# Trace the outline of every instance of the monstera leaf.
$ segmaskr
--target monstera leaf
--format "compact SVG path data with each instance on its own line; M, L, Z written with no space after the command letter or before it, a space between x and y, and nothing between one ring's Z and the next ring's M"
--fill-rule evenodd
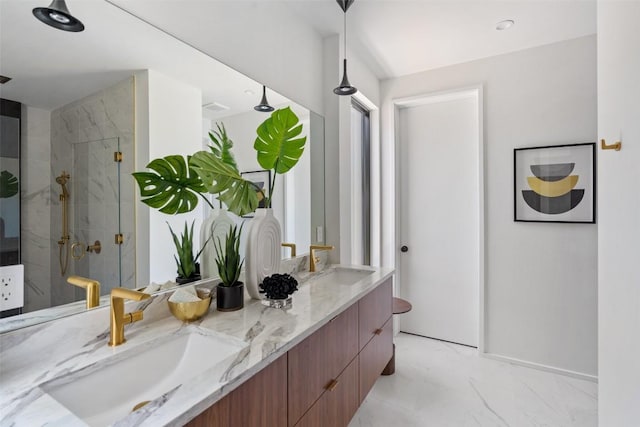
M172 155L162 158L155 159L146 166L152 172L136 172L132 174L140 187L142 202L167 214L178 214L192 211L197 205L199 196L208 201L202 194L206 189L198 175L190 169L184 157L179 155Z
M19 189L19 185L18 178L6 170L3 170L0 174L0 198L7 198L12 197L18 193Z
M218 131L210 131L209 136L212 142L210 149L213 154L222 160L222 162L238 170L237 164L234 156L231 150L233 146L233 141L228 136L223 123L220 124L216 123Z
M255 211L258 204L258 198L253 183L242 178L237 169L225 163L213 153L204 151L200 151L192 156L189 163L190 167L197 173L207 190L213 194L218 194L218 199L225 203L229 211L237 215L242 216Z
M283 174L287 172L296 165L302 155L306 141L306 136L298 138L302 131L302 124L298 124L299 120L293 111L288 107L274 111L269 118L260 125L257 130L258 135L255 141L254 148L257 152L257 159L259 164L265 169L273 169L278 174Z

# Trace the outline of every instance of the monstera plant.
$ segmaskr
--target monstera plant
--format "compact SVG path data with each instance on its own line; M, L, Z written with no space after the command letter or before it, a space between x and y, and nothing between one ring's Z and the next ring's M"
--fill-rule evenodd
M153 160L146 167L152 171L138 172L133 174L140 188L142 198L142 202L167 214L176 214L192 211L197 205L199 196L213 208L204 193L215 194L219 201L225 204L229 211L241 216L254 212L258 205L258 193L262 191L253 183L242 177L231 151L233 145L223 126L218 125L218 130L209 134L212 141L209 151L200 151L186 158L179 155L175 155ZM300 137L303 128L294 112L287 107L275 111L257 128L257 137L254 143L258 162L263 168L274 170L273 179L269 184L270 196L266 201L266 206L270 207L277 174L284 174L296 165L302 155L306 141L306 136Z
M258 163L265 169L270 169L274 171L269 191L269 197L266 201L266 207L270 208L277 175L286 173L296 165L303 153L306 140L306 136L300 137L303 127L295 113L289 107L272 112L271 116L260 125L257 130L258 135L254 144L254 148L257 152Z
M0 198L8 198L12 197L18 193L19 189L19 183L18 178L6 170L0 171Z

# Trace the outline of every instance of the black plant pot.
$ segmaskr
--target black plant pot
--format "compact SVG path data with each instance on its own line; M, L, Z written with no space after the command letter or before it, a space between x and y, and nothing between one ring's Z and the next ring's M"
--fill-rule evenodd
M201 275L199 274L194 274L188 278L176 277L176 282L178 285L182 285L193 282L201 280Z
M232 286L225 286L217 285L216 298L217 309L224 312L235 311L243 308L244 304L244 286L242 282L236 282L236 285Z

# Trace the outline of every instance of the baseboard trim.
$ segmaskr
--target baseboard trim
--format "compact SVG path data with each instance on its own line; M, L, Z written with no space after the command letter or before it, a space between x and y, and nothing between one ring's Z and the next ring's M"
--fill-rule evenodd
M533 362L518 359L491 353L482 353L478 353L483 357L514 364L545 371L588 381L598 383L598 378L597 376L574 371L559 368Z

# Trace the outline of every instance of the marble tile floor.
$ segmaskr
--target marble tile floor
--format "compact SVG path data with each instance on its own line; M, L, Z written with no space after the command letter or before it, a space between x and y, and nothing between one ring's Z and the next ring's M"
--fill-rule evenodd
M395 337L396 349L396 374L380 377L348 427L387 427L391 426L456 427L486 426L515 427L543 426L548 427L597 427L597 383L581 380L478 356L476 349L402 333Z

